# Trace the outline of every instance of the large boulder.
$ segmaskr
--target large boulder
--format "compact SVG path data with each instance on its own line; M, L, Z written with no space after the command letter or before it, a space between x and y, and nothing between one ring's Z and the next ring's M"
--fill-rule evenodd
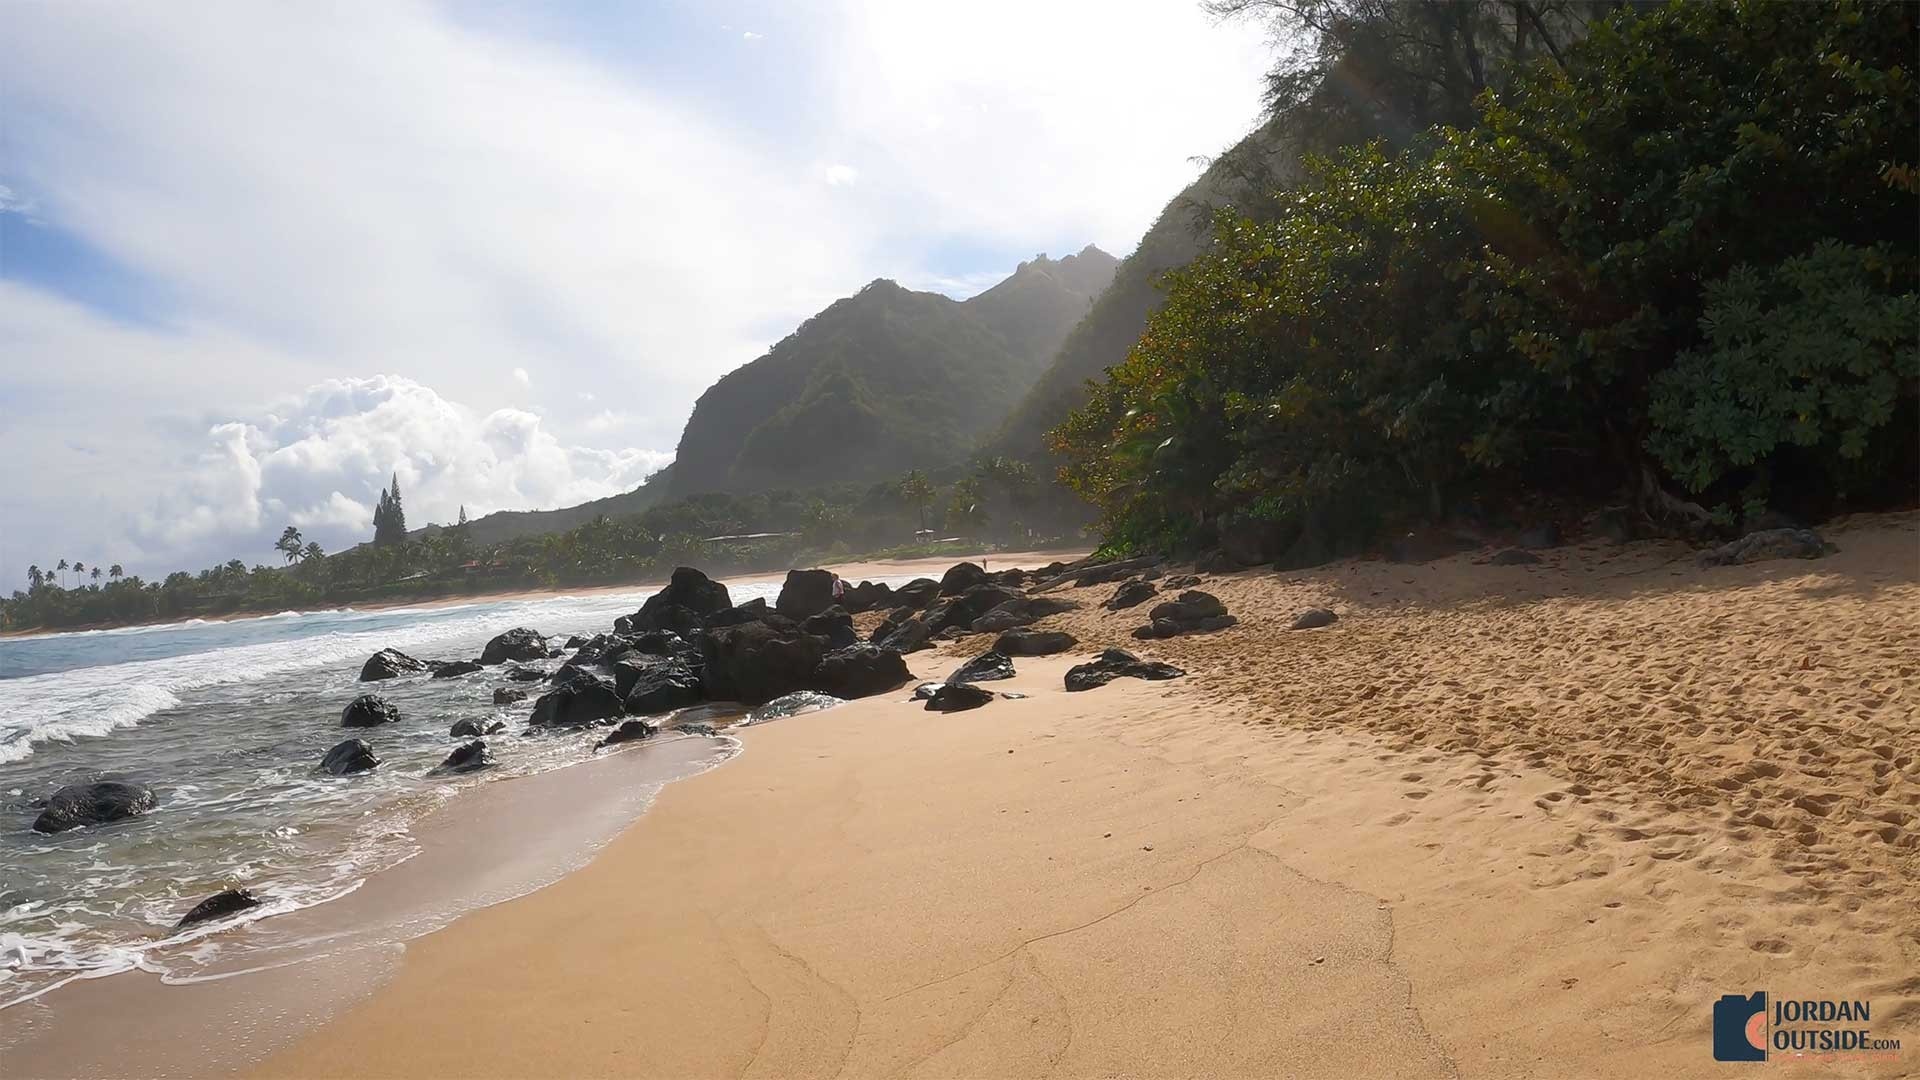
M941 578L939 596L958 596L977 585L989 583L990 577L983 567L971 562L962 562L951 567Z
M787 626L763 622L703 631L699 639L704 663L703 682L707 697L714 700L737 701L753 707L790 692L810 687L814 671L828 650L826 640Z
M1200 619L1226 614L1227 610L1223 602L1212 594L1196 590L1189 590L1180 594L1176 600L1160 603L1150 610L1149 618L1157 620L1164 618L1179 622L1196 621Z
M1698 560L1700 565L1706 567L1733 565L1773 559L1818 559L1837 550L1811 529L1779 528L1755 532L1701 554Z
M372 694L363 694L353 699L344 709L341 716L341 727L368 727L397 722L401 719L398 709L384 697Z
M511 661L543 660L549 657L549 648L544 636L534 630L522 627L510 630L491 639L484 648L479 663L490 666Z
M813 677L813 688L843 699L852 699L890 691L908 681L911 676L902 656L898 651L870 644L855 644L826 653L816 668Z
M893 597L898 604L918 610L923 610L941 594L941 582L926 578L917 578L893 591Z
M823 569L789 570L775 604L775 611L791 619L801 620L824 611L835 604L834 589L835 574Z
M542 695L536 702L529 721L534 727L578 727L601 723L617 718L624 713L624 703L610 682L593 677L582 677Z
M1110 648L1105 650L1092 662L1074 666L1065 674L1065 689L1069 692L1083 691L1102 686L1116 678L1129 677L1158 681L1179 677L1185 674L1183 670L1166 663L1142 660L1126 650Z
M364 663L359 676L359 681L378 681L429 670L427 664L395 649L388 648L376 652Z
M679 660L670 660L645 667L628 686L623 696L625 712L644 715L665 713L697 704L705 698L701 676Z
M1072 601L1051 597L1018 596L997 605L971 623L972 631L982 633L997 633L1030 624L1042 618L1077 608L1078 604Z
M52 795L32 825L33 830L42 833L57 833L76 828L101 824L142 815L157 806L157 795L145 784L108 780L62 787Z
M175 929L179 930L200 923L222 918L260 906L261 901L247 888L235 888L222 891L202 900L187 912L176 924Z
M889 627L884 623L882 629L888 631L876 641L881 647L905 654L918 651L930 646L933 630L922 617L911 615L900 624Z
M493 766L495 761L487 744L481 740L474 740L455 748L436 769L436 771L469 772Z
M1115 592L1103 605L1106 609L1116 611L1123 610L1136 606L1157 595L1159 589L1151 582L1137 579L1122 583Z
M353 738L338 743L323 756L319 766L322 771L335 776L348 775L373 769L379 765L380 761L375 754L371 745L365 739Z
M435 679L452 678L483 670L483 665L474 661L455 661L436 666L431 677Z
M774 613L764 598L757 597L743 604L724 609L707 617L702 624L705 628L717 628L764 621Z
M945 679L946 683L968 683L1001 680L1014 677L1015 670L1010 657L1006 654L996 651L988 651L966 662Z
M855 644L858 640L851 615L839 606L831 606L823 611L807 618L801 623L801 629L807 633L826 638L831 648L839 649Z
M896 603L892 588L885 583L863 581L857 585L845 588L839 605L850 613L855 614L893 607Z
M733 606L726 587L695 568L679 567L674 570L667 586L646 601L629 620L630 631L640 633L656 630L669 630L683 637L690 637L713 615Z
M983 583L969 588L958 596L945 598L927 612L926 619L933 632L937 633L950 627L970 630L974 622L995 608L1010 601L1024 598L1022 594L1006 587L990 583Z
M1079 643L1076 637L1063 631L1044 631L1027 628L1018 628L1001 634L993 646L993 652L1009 656L1036 656L1056 654L1073 648Z

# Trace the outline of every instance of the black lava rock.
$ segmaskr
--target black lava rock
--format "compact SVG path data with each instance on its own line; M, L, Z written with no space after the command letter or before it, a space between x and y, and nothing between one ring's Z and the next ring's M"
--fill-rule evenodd
M1026 628L1019 628L1002 633L994 644L993 652L1009 656L1036 656L1056 654L1073 648L1079 643L1076 637L1063 631L1043 631Z
M482 720L470 718L463 718L452 725L449 731L449 736L457 738L474 738L502 732L508 727L504 721L496 720Z
M965 711L983 706L992 701L995 695L991 692L969 684L951 682L942 685L927 698L924 707L927 711L946 712Z
M1318 628L1327 626L1337 621L1338 616L1330 610L1319 608L1307 610L1296 616L1289 626L1290 630L1298 630Z
M467 772L494 766L495 761L487 744L480 740L475 740L455 748L436 769L440 771Z
M595 750L628 742L650 739L660 731L658 726L646 720L626 720L621 723L604 738L595 744Z
M906 682L911 676L902 656L898 651L870 644L855 644L828 652L814 671L813 688L843 699L852 699L890 691Z
M437 679L456 677L483 670L483 665L474 661L456 661L443 664L434 669L432 678Z
M624 703L609 682L589 676L577 679L543 695L537 700L529 721L534 727L573 727L586 726L612 720L624 713Z
M529 628L515 628L499 635L490 640L483 650L480 663L490 666L510 661L522 661L546 659L549 655L549 647L544 636Z
M331 748L324 756L320 764L322 770L331 775L347 775L373 769L381 764L367 740L355 738L343 741Z
M59 789L48 799L45 807L31 827L40 833L55 833L139 816L157 807L157 797L151 788L143 784L119 781L99 781L93 783L70 785Z
M1009 656L996 651L989 651L966 662L946 679L946 683L955 684L1002 680L1014 677L1015 669Z
M426 663L393 649L383 649L374 654L365 662L359 676L359 681L378 681L428 670Z
M363 694L352 700L344 709L341 718L341 727L367 727L396 722L401 719L398 709L384 697L372 694Z
M1184 676L1184 670L1162 662L1144 661L1126 650L1110 648L1103 651L1094 661L1071 668L1065 676L1065 689L1070 692L1082 691L1101 686L1119 677L1131 677L1159 681Z
M250 890L242 888L224 890L201 901L186 913L177 923L175 929L179 930L200 923L221 918L260 906L261 902Z
M528 696L527 691L516 688L504 687L494 688L492 698L494 705L502 705L511 704L523 700Z
M1133 580L1122 583L1115 592L1102 606L1109 610L1123 610L1136 606L1157 595L1158 589L1153 583L1143 580Z

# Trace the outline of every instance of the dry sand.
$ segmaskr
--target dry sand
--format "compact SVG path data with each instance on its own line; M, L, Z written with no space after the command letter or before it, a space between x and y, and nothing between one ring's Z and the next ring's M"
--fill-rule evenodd
M749 730L735 762L677 785L587 868L536 894L480 912L413 944L392 983L258 1070L269 1076L1728 1076L1709 1056L1710 1006L1724 992L1872 1000L1874 1033L1906 1043L1894 1058L1770 1062L1771 1075L1914 1075L1920 1064L1920 738L1920 531L1910 515L1830 530L1842 552L1825 560L1697 570L1680 546L1561 548L1539 566L1493 567L1463 556L1417 567L1358 561L1308 573L1208 576L1243 624L1218 634L1151 643L1138 651L1188 667L1189 678L1062 693L1067 658L1018 661L1020 699L953 716L926 713L895 694ZM1110 585L1066 592L1086 607L1048 620L1093 645L1121 642L1143 614L1099 611ZM918 675L938 677L987 638L910 658ZM1287 632L1293 613L1320 604L1342 613L1330 629Z

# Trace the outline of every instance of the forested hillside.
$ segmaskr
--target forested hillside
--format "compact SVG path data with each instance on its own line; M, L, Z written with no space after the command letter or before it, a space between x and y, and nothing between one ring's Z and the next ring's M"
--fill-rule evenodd
M1116 261L1095 247L1059 260L1040 258L1024 264L1006 281L963 303L935 293L913 292L883 279L828 307L762 357L722 377L698 401L682 435L669 488L671 494L809 487L892 477L909 468L946 466L965 461L983 434L999 423L1111 277Z
M1406 525L1555 499L1615 503L1645 526L1669 532L1735 528L1775 510L1804 518L1912 499L1920 467L1920 236L1916 236L1916 8L1901 3L1604 5L1400 4L1361 0L1285 4L1252 1L1221 6L1270 10L1313 44L1275 73L1276 119L1310 119L1337 144L1371 129L1378 137L1314 161L1302 182L1219 216L1204 254L1170 276L1167 297L1126 359L1053 437L1072 485L1097 506L1114 545L1194 549L1235 533L1240 548L1324 558ZM1583 33L1541 34L1541 10ZM1398 83L1355 79L1370 71L1399 72ZM1357 100L1353 85L1387 89Z

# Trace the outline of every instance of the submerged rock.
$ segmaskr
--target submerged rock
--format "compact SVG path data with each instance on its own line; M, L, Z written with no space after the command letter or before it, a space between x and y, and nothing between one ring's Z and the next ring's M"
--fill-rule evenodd
M532 682L547 678L547 672L541 668L518 666L506 668L505 677L512 681Z
M236 888L226 890L206 898L194 906L177 923L175 929L179 930L200 923L221 918L260 906L261 902L248 888Z
M40 833L57 833L76 828L102 824L143 815L157 806L157 796L148 785L122 781L100 781L92 783L71 785L59 789L48 799L45 807L31 827Z
M369 743L365 739L353 738L338 743L324 755L319 767L328 774L338 776L370 770L378 766L380 762Z
M437 679L456 677L483 670L483 665L475 661L455 661L440 665L434 669L432 678Z
M344 709L341 716L341 727L368 727L397 722L401 719L398 709L384 697L372 694L363 694L352 700Z
M927 711L946 712L965 711L983 706L991 702L995 696L992 692L970 684L950 682L942 685L927 697L924 707Z
M496 636L487 643L480 658L480 663L490 666L510 661L525 661L546 659L549 655L549 648L545 637L536 631L528 628L516 628Z
M449 731L449 735L456 738L467 737L477 737L504 732L507 726L504 721L463 718L452 725Z
M628 720L622 722L604 738L595 744L595 750L628 742L650 739L660 731L658 726L646 720Z
M747 714L742 723L749 724L799 715L834 707L845 703L842 699L815 690L803 690L780 696L753 709Z
M427 664L397 650L388 648L376 652L363 664L358 681L378 681L429 670Z
M487 744L479 739L456 747L437 768L437 771L466 772L494 766L495 761Z
M527 691L516 688L504 687L498 687L493 690L492 698L494 705L504 705L522 701L528 696Z
M1015 670L1010 657L997 651L988 651L966 662L952 673L945 681L951 684L1002 680L1014 677Z

